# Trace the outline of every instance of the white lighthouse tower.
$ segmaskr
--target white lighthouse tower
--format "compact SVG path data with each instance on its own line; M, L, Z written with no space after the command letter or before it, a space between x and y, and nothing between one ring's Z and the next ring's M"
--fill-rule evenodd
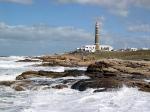
M95 28L95 50L98 51L100 50L100 43L99 45L100 34L99 33L100 25L98 21L96 21Z

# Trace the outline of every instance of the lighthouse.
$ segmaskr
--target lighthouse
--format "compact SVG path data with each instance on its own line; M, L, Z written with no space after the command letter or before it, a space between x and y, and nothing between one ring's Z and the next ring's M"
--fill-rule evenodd
M109 45L101 45L100 42L100 24L97 20L95 26L95 41L94 45L85 45L80 48L77 48L77 51L82 52L80 51L85 52L90 52L105 51L112 51L113 49L113 47Z
M100 26L98 20L95 25L95 50L98 51L100 50L99 39L100 35L99 32Z

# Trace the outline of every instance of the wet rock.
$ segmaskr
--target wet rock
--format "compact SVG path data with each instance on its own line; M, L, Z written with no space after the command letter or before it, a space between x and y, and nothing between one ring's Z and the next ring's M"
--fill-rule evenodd
M57 89L62 89L68 87L67 85L72 85L71 88L76 90L83 91L89 88L92 88L97 89L93 92L101 92L122 87L124 85L131 87L137 87L142 91L150 92L150 84L143 81L143 79L150 79L150 64L148 63L130 61L114 60L103 60L96 63L89 65L86 72L78 70L67 70L63 72L59 72L41 71L27 71L16 77L17 81L13 82L0 82L0 85L4 85L13 87L15 90L20 91L24 90L29 89L37 88L41 86L46 86ZM76 65L76 62L73 61L76 59L71 59L70 57L69 59L62 57L58 57L60 58L55 60L59 60L59 62L67 64L67 63L71 64ZM78 79L70 79L60 78L62 77L66 77L70 76L72 77L83 76L83 74L91 78L89 79L82 80ZM38 78L59 78L57 79L52 81L48 80L31 80L37 77ZM50 87L54 84L58 84L55 86ZM49 62L51 64L50 60L52 59L48 58ZM53 61L56 57L55 56L54 59L52 58ZM105 88L103 89L98 89L100 88ZM56 63L56 61L53 62Z
M23 80L21 81L2 81L1 80L0 85L5 86L10 86L8 87L12 88L17 91L24 91L24 90L29 88L29 87L33 85L30 80Z
M74 89L78 89L76 90L82 91L86 90L88 88L107 88L105 89L112 88L118 88L122 87L122 82L121 81L114 78L102 78L98 79L93 79L81 80L74 84L73 84L71 88Z
M40 60L36 59L26 59L17 61L15 62L40 62Z
M66 73L62 76L64 77L71 76L75 77L84 75L85 72L81 70L67 70L63 73Z
M104 75L108 75L106 74L113 75L128 74L132 74L136 76L138 76L138 78L150 78L150 71L149 73L150 64L147 62L137 61L133 61L117 60L103 60L98 62L97 62L88 66L87 71L89 73L102 73Z
M72 85L72 87L70 88L75 89L81 91L83 91L89 88L95 88L98 90L93 91L96 92L102 92L114 89L116 89L120 88L124 85L128 86L129 87L135 87L139 88L140 91L149 92L150 92L150 83L145 82L140 80L134 80L136 81L130 80L124 80L112 78L102 78L98 79L95 79L81 80ZM97 89L98 88L104 88L102 89Z
M44 71L29 71L25 72L20 75L16 77L16 80L21 80L33 78L38 77L42 77L53 78L57 78L70 76L77 77L75 76L80 76L84 74L84 71L76 70L68 70L64 72L58 72Z
M137 68L147 67L146 66L146 64L142 63L135 62L135 63L127 61L129 62L126 64L126 67Z
M111 65L107 63L104 61L99 61L101 62L97 62L88 66L87 71L87 72L91 73L92 72L102 72L103 73L104 72L104 68L107 68L111 66Z
M75 80L77 79L66 79L68 80L63 80L62 83L65 84L70 84L71 82L71 84L77 81Z
M88 73L86 72L85 74L92 79L101 78L105 78L109 77L107 78L112 77L117 77L117 74L115 73L110 72L106 73L108 72L102 72L104 73L100 72Z
M12 88L15 89L17 91L25 91L25 89L21 86L18 85Z
M0 85L6 86L10 86L16 82L14 81L0 81Z
M126 85L130 87L138 87L139 89L140 90L146 92L150 92L150 83L139 80L140 81L131 81L127 82L127 84Z
M38 71L37 75L40 76L48 77L55 78L63 77L64 73L55 72L47 71Z
M104 92L108 90L105 88L101 88L103 89L98 89L93 91L93 93L102 92Z
M52 86L52 88L57 89L69 88L68 87L68 86L63 84L59 84L61 85Z
M132 79L143 79L148 77L143 74L139 73L135 71L135 72L132 73L131 76Z
M51 88L51 87L43 87L42 90L52 89ZM38 88L34 89L34 90L38 90L36 89Z
M36 71L26 71L28 72L24 72L20 75L16 77L16 80L22 80L34 77L39 77L38 72Z

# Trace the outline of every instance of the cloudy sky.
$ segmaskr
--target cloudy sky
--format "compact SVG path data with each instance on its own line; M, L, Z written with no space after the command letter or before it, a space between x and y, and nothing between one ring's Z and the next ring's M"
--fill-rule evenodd
M72 50L85 44L93 44L94 40L94 30L95 20L98 18L101 24L101 39L99 43L112 45L116 49L120 48L135 47L141 48L142 47L150 47L150 0L0 0L0 56L9 55L39 55L46 54L59 53Z

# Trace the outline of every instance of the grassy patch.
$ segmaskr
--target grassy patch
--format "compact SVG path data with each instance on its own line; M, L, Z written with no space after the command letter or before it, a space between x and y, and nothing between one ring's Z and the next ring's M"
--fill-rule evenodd
M113 59L118 58L116 59L131 60L143 60L150 61L150 50L143 50L139 51L123 51L125 52L119 51L113 51L109 52L103 51L92 53L82 53L84 52L77 53L73 53L74 55L83 57L90 60L94 60L95 58L95 60L102 59Z

